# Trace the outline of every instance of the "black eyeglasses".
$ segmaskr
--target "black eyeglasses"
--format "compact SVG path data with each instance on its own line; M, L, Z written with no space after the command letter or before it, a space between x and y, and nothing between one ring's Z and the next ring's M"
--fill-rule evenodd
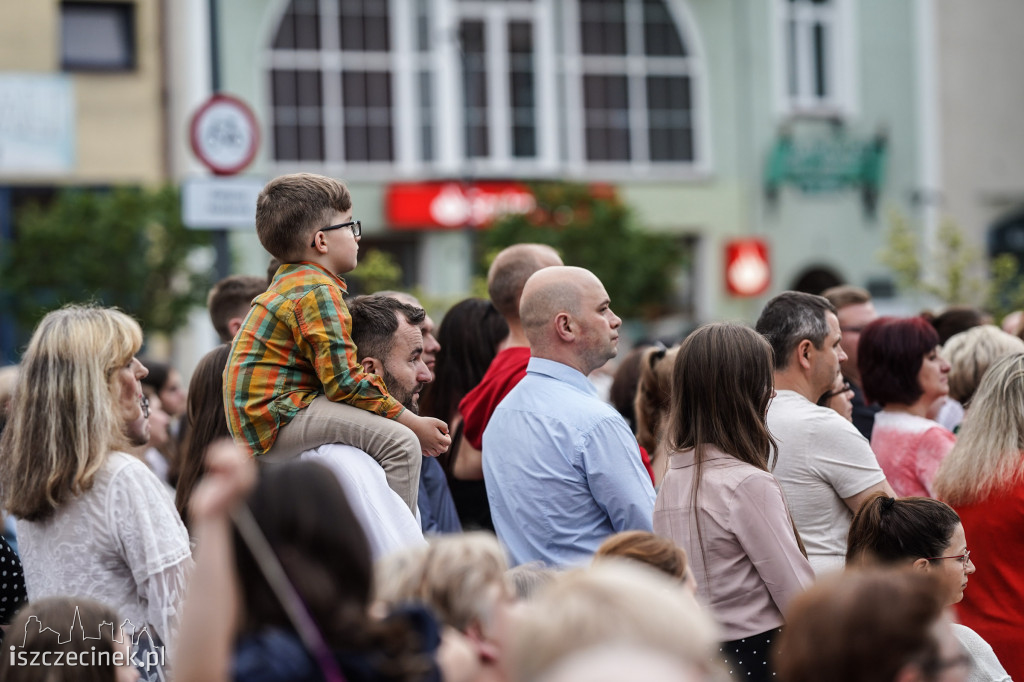
M359 237L361 234L361 221L357 220L329 226L320 229L319 232L326 232L347 227L351 227L352 231L354 237ZM311 244L311 247L315 247L316 243L315 237Z
M144 418L150 418L150 403L149 398L143 395L141 398L140 403Z
M833 391L829 391L823 394L819 399L817 403L820 406L827 407L828 401L848 391L853 390L849 382L845 382L839 389Z

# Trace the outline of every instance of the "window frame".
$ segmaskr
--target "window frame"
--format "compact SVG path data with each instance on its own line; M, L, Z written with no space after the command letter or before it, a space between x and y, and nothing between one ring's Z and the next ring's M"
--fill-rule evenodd
M855 55L856 35L856 3L849 0L827 0L831 6L826 12L823 8L815 8L809 0L775 0L773 4L774 21L773 42L774 48L776 113L780 118L798 117L835 119L855 116L858 112L857 84L859 80ZM820 18L827 18L831 30L826 56L826 77L833 87L826 97L820 98L811 92L815 71L811 64L815 58L806 34L810 24ZM804 30L797 44L798 91L796 95L790 93L790 72L789 55L792 48L789 39L789 22L794 8Z
M371 182L396 177L424 177L462 175L477 177L562 177L570 175L588 179L654 178L663 179L704 179L712 172L710 121L705 52L686 0L662 0L687 50L686 57L633 55L612 58L622 60L626 68L609 71L614 74L628 73L630 108L630 140L635 151L642 142L643 156L626 161L588 161L585 156L584 128L575 123L585 117L582 91L584 56L580 52L579 0L527 0L497 3L485 0L430 0L428 51L420 50L420 0L378 0L389 3L390 53L341 52L336 36L327 35L338 14L322 12L335 0L316 0L320 15L320 50L277 49L272 46L280 21L289 8L291 0L278 0L277 10L270 18L264 43L261 81L269 115L265 125L269 144L268 161L277 173L316 168L323 173L351 176L357 174ZM328 85L333 76L355 64L389 69L391 76L391 118L393 155L390 161L351 161L344 159L344 115L340 79L336 86ZM272 88L272 71L278 69L320 69L324 160L277 160L275 144L276 109ZM494 60L487 73L503 73L499 84L489 83L489 94L502 88L501 96L490 100L491 150L486 158L466 158L464 147L462 69L457 40L445 39L464 19L484 18L488 39L500 32L500 40L488 42L488 53ZM647 158L648 102L645 89L648 76L688 76L693 155L692 161L651 161ZM506 43L510 23L523 20L532 22L536 157L513 157L509 56ZM421 108L419 78L426 72L431 80L432 109ZM639 21L626 25L629 32L643 37L643 0L625 0L639 7ZM433 159L424 159L424 134L432 134ZM677 70L680 59L687 61L684 71ZM496 134L508 138L495 146Z
M703 56L705 52L688 4L685 0L662 0L686 49L686 56L649 56L643 53L643 0L626 0L626 56L583 55L580 37L581 20L579 0L567 2L564 18L565 76L568 83L569 111L578 112L581 120L584 116L584 75L628 75L631 160L593 161L587 158L584 126L568 129L569 152L568 165L574 175L591 178L646 177L681 179L704 179L712 173L708 80ZM690 82L691 118L693 157L691 161L651 161L649 157L649 133L647 79L653 76L687 76Z
M138 65L138 9L134 0L62 0L59 7L60 34L58 43L60 51L60 68L62 72L73 73L125 73L137 71ZM65 49L65 10L74 7L83 8L87 7L96 10L106 9L112 13L120 28L124 30L125 48L128 58L118 63L99 61L74 61L69 59Z

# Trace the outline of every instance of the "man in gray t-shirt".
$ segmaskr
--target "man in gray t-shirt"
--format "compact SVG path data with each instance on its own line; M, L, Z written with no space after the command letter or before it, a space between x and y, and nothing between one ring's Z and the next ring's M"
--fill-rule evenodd
M817 405L817 399L831 388L846 357L840 343L842 337L834 307L823 297L797 292L785 292L768 301L755 327L772 345L776 361L775 378L776 396L768 410L768 427L779 445L779 456L773 473L783 487L791 513L807 550L809 560L817 573L842 568L846 551L846 540L852 515L869 496L878 490L894 495L868 443L851 423L834 411Z

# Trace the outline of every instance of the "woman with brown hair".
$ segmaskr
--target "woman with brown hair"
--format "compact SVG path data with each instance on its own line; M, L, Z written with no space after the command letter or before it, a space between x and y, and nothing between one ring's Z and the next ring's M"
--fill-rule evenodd
M221 438L231 438L223 406L223 374L230 351L230 344L222 344L203 356L194 370L188 392L186 415L186 436L181 449L180 467L175 496L175 505L184 523L188 526L188 504L192 493L202 475L205 451L210 444Z
M671 378L678 347L669 349L653 347L642 351L639 364L640 371L635 397L634 407L638 443L650 453L651 466L656 487L660 486L667 470L668 452L664 437L671 407Z
M312 682L316 680L360 682L439 682L442 678L436 659L441 636L437 623L426 609L408 608L382 620L369 614L374 573L369 544L340 484L328 469L318 463L300 460L263 465L257 481L254 461L225 440L212 444L206 457L207 473L196 487L189 507L199 550L197 565L183 609L181 644L174 666L178 678L192 682L237 680L268 682Z
M975 573L963 525L955 511L943 502L925 497L892 498L880 492L865 501L852 521L848 539L847 565L879 564L912 568L935 578L934 585L944 605L958 604L963 599L969 576ZM953 624L954 635L972 658L971 682L1009 682L1010 678L988 644L976 633L965 625Z
M725 639L721 650L733 678L747 680L769 680L772 674L766 664L768 651L784 623L783 613L794 596L811 584L814 576L794 527L780 485L769 471L777 448L765 424L768 405L774 395L772 349L761 335L742 325L718 323L701 327L682 342L674 365L672 385L672 410L667 431L670 453L669 468L657 498L653 519L654 531L686 549L697 579L698 597L718 621Z

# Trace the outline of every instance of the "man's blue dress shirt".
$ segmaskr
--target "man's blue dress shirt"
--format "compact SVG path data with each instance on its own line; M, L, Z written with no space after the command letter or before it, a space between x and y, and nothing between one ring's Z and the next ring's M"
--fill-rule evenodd
M503 399L492 416L483 436L483 469L492 516L497 534L509 551L513 565L539 560L553 566L576 565L589 561L594 551L608 536L623 530L651 530L655 492L641 459L637 441L619 412L598 398L595 388L581 372L561 363L534 357L530 360L525 378Z

